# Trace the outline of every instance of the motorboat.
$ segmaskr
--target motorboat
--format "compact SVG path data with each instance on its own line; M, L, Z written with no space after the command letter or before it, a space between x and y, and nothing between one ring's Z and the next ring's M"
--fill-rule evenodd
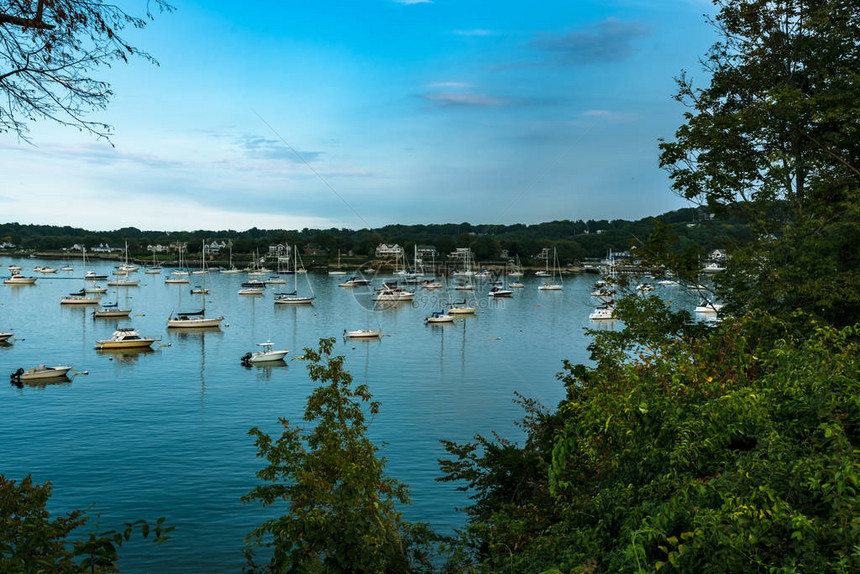
M86 274L84 278L87 280L104 280L108 278L109 277L105 274L98 274L91 270L86 272Z
M557 290L562 290L563 286L551 280L549 281L545 281L542 285L538 286L538 290L548 290L552 291Z
M513 292L513 291L509 289L505 289L499 286L495 286L489 291L488 295L491 297L511 297Z
M723 304L716 304L711 302L707 302L704 304L696 307L695 310L696 313L705 314L716 314L723 308Z
M414 292L397 289L386 289L386 290L379 292L373 297L372 301L412 301L415 296Z
M444 284L434 279L427 279L422 282L421 285L424 289L432 289L443 288Z
M199 287L195 287L190 289L190 293L193 294L209 294L210 290L207 288Z
M41 273L46 274L53 274L57 273L57 269L56 268L48 267L35 267L34 270Z
M443 311L435 311L429 316L425 318L425 324L437 324L452 323L455 319L454 315L447 314Z
M32 285L36 283L37 279L36 277L26 277L19 274L21 273L14 273L8 278L4 279L4 284L9 285Z
M249 287L238 290L238 295L262 295L265 291L265 287Z
M152 338L141 337L138 331L130 328L124 329L117 329L110 339L98 340L96 344L96 349L102 350L125 349L142 349L149 348L158 339Z
M607 306L602 306L596 308L593 312L589 314L589 320L611 320L615 319L614 314L614 308Z
M61 271L67 272L74 271L74 267L72 266L68 266L68 265L60 268Z
M257 345L264 348L262 351L246 353L241 359L242 364L246 366L254 364L278 362L282 362L288 351L288 349L280 350L272 350L273 343L270 341L259 343Z
M10 376L13 383L19 383L29 381L63 378L73 368L70 366L58 366L48 367L44 365L30 368L26 370L20 368Z
M0 343L4 343L14 335L13 333L4 333L0 332Z
M253 279L248 281L241 283L241 286L247 288L265 288L266 282L261 280Z
M519 288L525 288L525 284L521 282L511 282L509 285L510 288L518 289Z
M11 273L20 272L22 269L22 267L17 265L9 265L8 268Z
M382 335L380 330L359 329L360 330L349 331L345 330L344 333L345 337L350 338L378 338Z

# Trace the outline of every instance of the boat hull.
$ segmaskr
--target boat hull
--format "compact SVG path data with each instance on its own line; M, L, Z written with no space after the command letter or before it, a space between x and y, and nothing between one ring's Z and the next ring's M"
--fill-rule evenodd
M277 304L294 305L310 305L313 303L314 297L285 297L281 298L277 298L273 301Z
M108 310L95 310L92 315L96 318L104 318L125 317L129 317L132 310L122 309L110 309Z
M132 349L137 349L150 348L155 341L155 339L136 339L138 340L126 341L121 341L103 340L97 341L96 349L101 350Z
M59 366L55 367L48 367L44 369L31 369L20 374L20 381L29 381L65 377L69 370L71 370L71 366Z
M96 305L100 303L100 301L98 298L78 297L73 297L71 298L63 298L60 303L62 305L83 306L84 305Z
M223 317L219 317L215 318L198 318L176 319L168 319L168 328L201 328L220 327L220 323L223 321Z
M347 331L346 334L347 338L378 338L381 334L381 330L357 330L355 331Z

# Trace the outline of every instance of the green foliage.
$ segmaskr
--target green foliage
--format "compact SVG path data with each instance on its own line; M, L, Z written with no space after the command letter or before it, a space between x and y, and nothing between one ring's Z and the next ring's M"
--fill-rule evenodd
M798 572L849 571L860 568L860 348L860 328L822 328L801 314L788 323L760 313L727 322L708 332L694 332L655 300L640 302L640 317L655 316L655 324L645 330L643 321L599 342L595 367L566 364L561 378L568 392L557 413L534 418L523 448L498 440L446 446L457 458L444 464L448 479L463 480L476 491L462 543L473 551L478 570L538 571L543 570L615 572L669 571L702 572Z
M82 511L75 510L62 517L52 518L46 508L52 488L50 483L34 484L29 476L17 483L0 475L0 571L9 573L26 572L76 573L81 572L118 572L119 547L130 539L137 529L145 539L152 533L155 544L161 544L169 539L167 535L174 527L164 526L164 518L159 518L154 526L143 520L125 524L124 530L90 533L81 538L72 538L76 531L86 525L90 518Z
M371 416L379 413L379 403L374 401L366 385L352 386L352 376L343 369L343 356L331 356L334 339L321 339L319 349L304 349L310 378L320 384L308 398L304 419L312 427L308 430L292 425L285 419L280 420L284 430L275 440L255 427L248 433L255 438L259 456L268 464L256 475L268 484L259 485L243 498L244 502L258 501L267 506L284 502L285 515L264 522L250 534L256 545L267 544L273 551L272 559L266 567L255 564L251 548L247 552L250 571L350 572L410 572L430 569L428 543L436 539L425 525L408 523L402 519L396 505L409 503L407 486L383 473L386 460L378 455L379 448L366 437L368 427L363 408L368 406Z

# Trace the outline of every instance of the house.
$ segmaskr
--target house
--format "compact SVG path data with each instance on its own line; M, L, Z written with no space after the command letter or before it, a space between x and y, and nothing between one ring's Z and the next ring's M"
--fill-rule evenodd
M709 260L714 261L725 261L728 259L726 251L722 249L715 249L709 253Z
M105 253L120 252L124 251L124 246L113 246L104 243L100 243L99 245L90 249L91 252L98 253Z
M274 256L278 256L289 257L291 252L291 247L287 244L278 244L274 245L270 245L268 248L268 254Z
M388 245L383 243L377 246L375 253L376 257L400 257L403 253L403 248L397 244Z
M417 245L416 248L417 255L422 258L429 257L434 257L438 254L437 250L435 246L429 245Z
M16 246L12 243L3 241L5 242L0 243L0 249L14 249L15 247Z
M204 244L203 249L204 253L214 255L219 254L221 250L226 248L227 246L226 242L222 241L220 243L214 240L209 244Z
M150 252L163 253L169 251L170 247L161 245L159 244L153 245L149 244L151 245L147 245L146 250Z
M323 256L327 255L327 251L319 245L309 242L305 244L303 251L304 255L313 256Z
M474 258L469 247L462 248L457 248L449 254L448 258L450 259L466 261L469 260L473 260Z

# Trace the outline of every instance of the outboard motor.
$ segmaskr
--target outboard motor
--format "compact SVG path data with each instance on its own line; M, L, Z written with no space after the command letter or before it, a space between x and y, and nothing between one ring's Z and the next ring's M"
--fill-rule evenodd
M21 382L20 377L24 372L24 368L20 368L11 374L10 379L10 383L15 386L20 388L24 385Z
M241 357L241 362L243 366L250 367L251 365L251 361L252 353L249 352L247 353Z

